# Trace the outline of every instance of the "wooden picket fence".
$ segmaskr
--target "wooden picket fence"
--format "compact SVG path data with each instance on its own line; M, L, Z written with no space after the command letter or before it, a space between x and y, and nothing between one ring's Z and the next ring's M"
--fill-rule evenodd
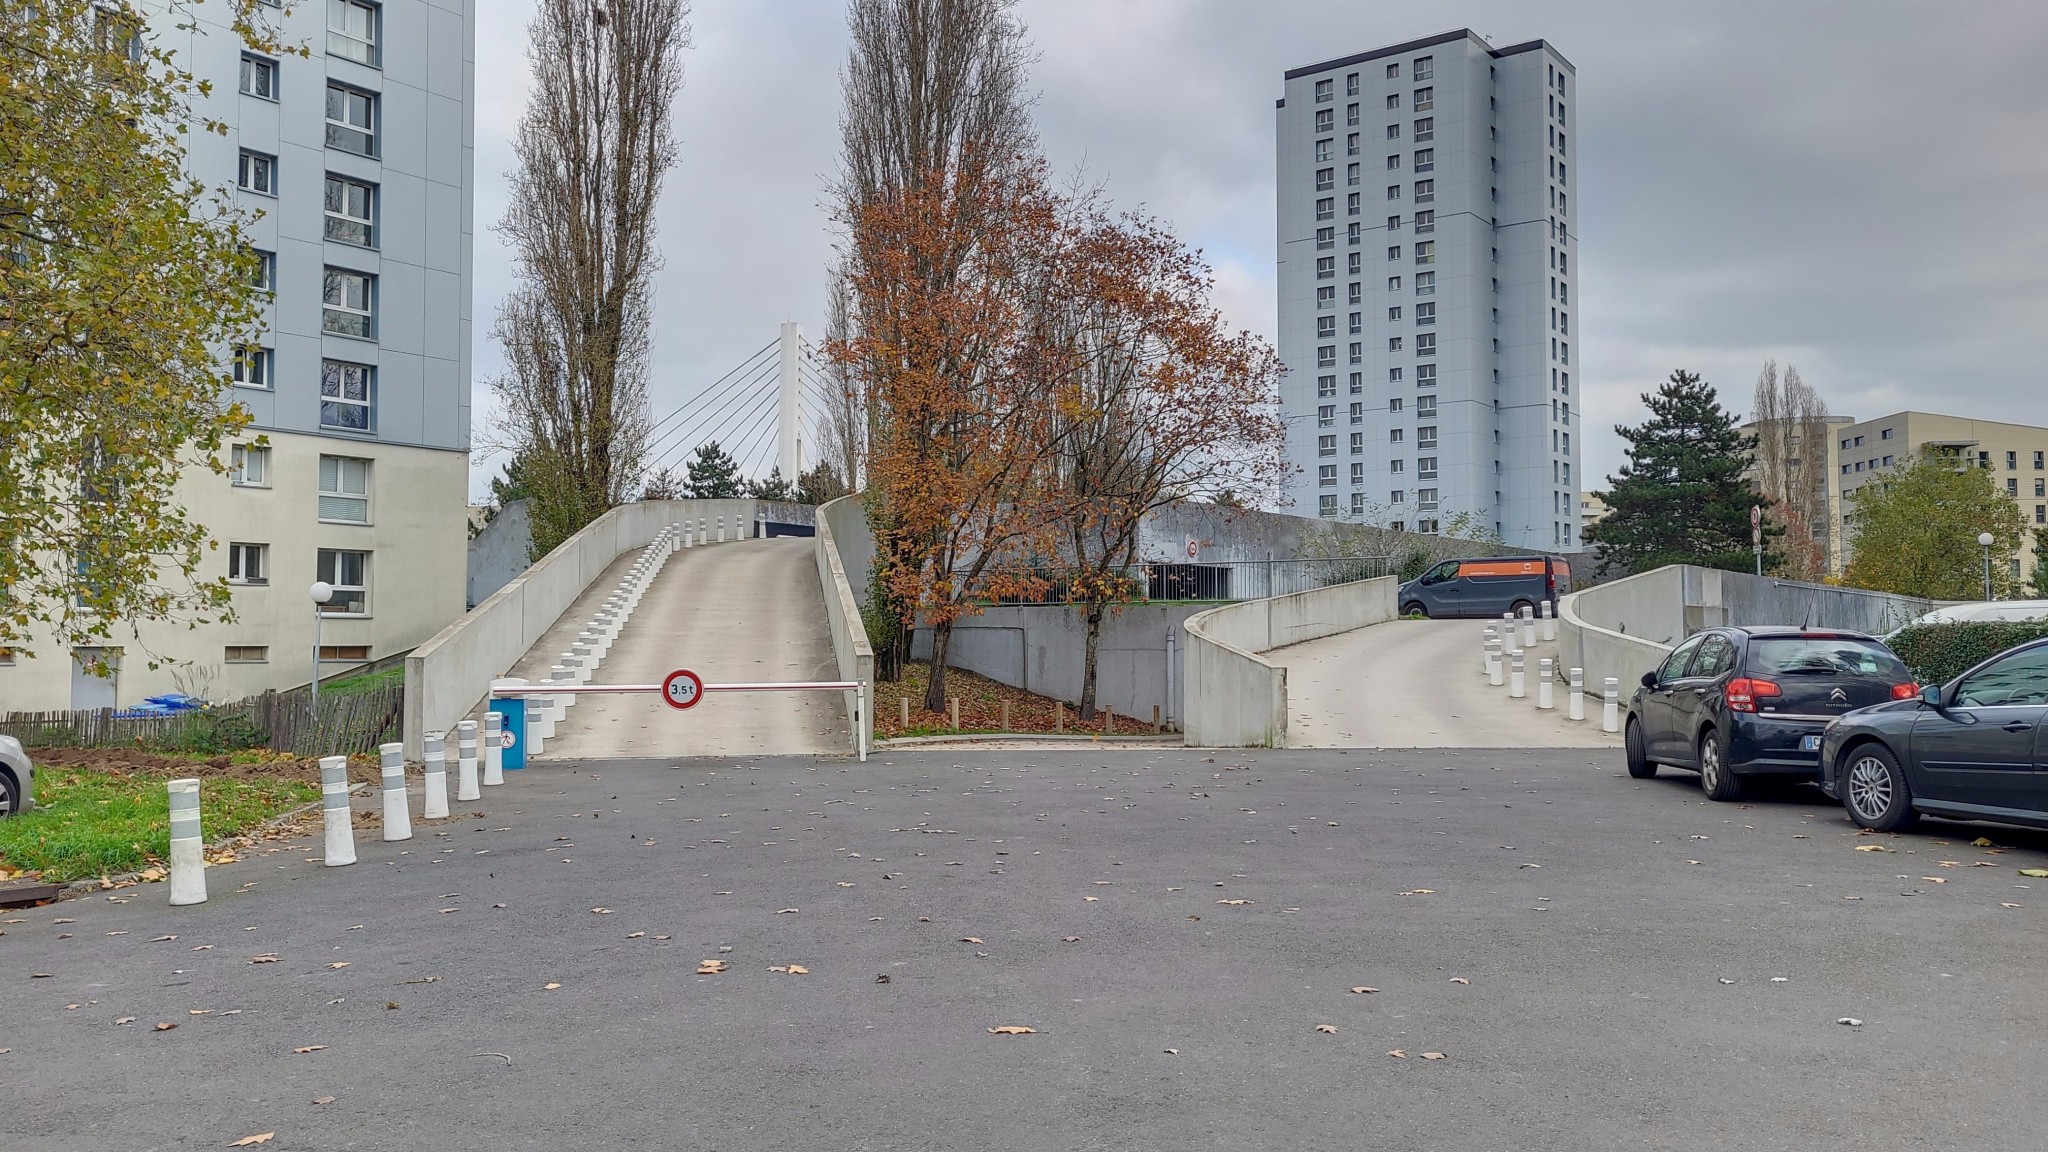
M373 753L381 743L400 739L404 696L402 682L361 691L344 694L328 693L320 697L318 718L313 716L308 691L268 692L244 700L213 706L207 714L242 718L262 736L261 747L302 756ZM52 712L14 712L0 715L0 734L13 736L28 746L105 747L159 747L174 737L181 722L190 722L195 712L159 717L118 717L112 709Z

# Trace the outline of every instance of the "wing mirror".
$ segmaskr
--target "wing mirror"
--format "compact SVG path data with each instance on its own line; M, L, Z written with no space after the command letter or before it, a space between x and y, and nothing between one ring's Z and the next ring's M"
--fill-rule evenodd
M1657 687L1659 683L1657 673L1654 671L1644 673L1640 680L1643 687L1653 689Z
M1942 694L1943 690L1941 685L1927 685L1922 688L1919 695L1920 701L1924 704L1937 709L1942 708Z

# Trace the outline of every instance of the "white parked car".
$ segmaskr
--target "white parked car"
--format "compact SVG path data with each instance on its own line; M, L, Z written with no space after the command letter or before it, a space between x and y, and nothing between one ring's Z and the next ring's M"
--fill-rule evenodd
M1952 605L1936 609L1913 620L1908 626L1914 626L1955 622L1995 622L2024 621L2048 618L2048 600L2030 600L1987 601Z
M0 819L31 808L33 793L33 768L18 739L0 734Z

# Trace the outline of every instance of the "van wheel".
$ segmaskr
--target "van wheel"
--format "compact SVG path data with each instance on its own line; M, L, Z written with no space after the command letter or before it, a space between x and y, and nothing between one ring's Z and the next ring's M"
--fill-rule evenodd
M1517 599L1512 603L1510 610L1518 620L1525 610L1534 615L1535 611L1535 605L1527 599Z
M1728 769L1721 739L1714 729L1709 728L1701 733L1698 749L1698 761L1703 791L1710 800L1725 802L1740 800L1743 789L1743 781Z
M1427 612L1423 604L1419 602L1410 602L1402 606L1401 616L1420 616L1427 618Z

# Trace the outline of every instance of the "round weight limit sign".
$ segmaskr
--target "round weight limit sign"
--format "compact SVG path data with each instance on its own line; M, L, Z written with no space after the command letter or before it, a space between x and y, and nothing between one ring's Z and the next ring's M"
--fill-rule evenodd
M662 697L668 705L679 710L691 708L702 700L704 693L703 680L695 673L687 669L677 669L667 675L662 683Z

